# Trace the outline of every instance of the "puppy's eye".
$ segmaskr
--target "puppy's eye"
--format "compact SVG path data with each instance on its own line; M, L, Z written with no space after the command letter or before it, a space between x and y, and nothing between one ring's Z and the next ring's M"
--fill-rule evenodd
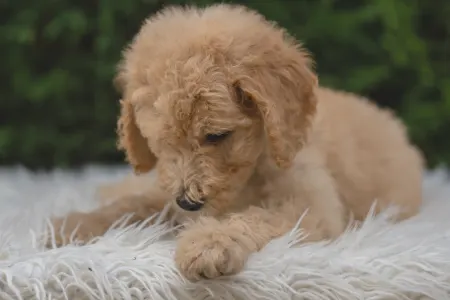
M205 137L205 142L209 144L212 144L220 142L226 138L231 134L231 131L227 131L229 132L225 132L216 134L207 134Z

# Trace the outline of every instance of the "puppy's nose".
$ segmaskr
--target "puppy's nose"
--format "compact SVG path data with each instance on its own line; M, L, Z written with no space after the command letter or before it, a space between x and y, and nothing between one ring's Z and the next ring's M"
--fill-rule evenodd
M203 206L204 205L203 201L201 202L193 201L185 194L180 195L182 196L177 197L176 202L179 207L187 211L196 211L200 210Z

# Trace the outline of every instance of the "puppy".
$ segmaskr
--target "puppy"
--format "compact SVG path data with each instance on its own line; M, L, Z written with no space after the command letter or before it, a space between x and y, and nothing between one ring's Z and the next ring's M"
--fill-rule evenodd
M307 235L306 241L333 239L343 233L350 219L363 220L376 200L376 213L392 205L399 207L398 221L417 213L421 204L421 188L424 163L421 154L409 142L405 128L391 112L380 109L364 98L318 86L318 80L312 68L312 60L295 39L279 27L256 12L241 6L220 4L201 9L172 7L164 9L148 19L124 53L116 81L122 90L121 113L118 125L119 147L126 152L127 160L138 175L155 169L156 177L140 184L140 194L125 196L91 213L73 213L68 216L64 234L69 235L77 224L81 224L76 237L84 241L104 233L112 223L127 213L133 213L130 223L142 221L169 205L169 215L185 226L178 236L175 262L182 274L191 280L234 274L241 270L250 254L259 250L271 240L290 231L302 216L301 227ZM62 219L56 219L54 224L57 229L62 226Z

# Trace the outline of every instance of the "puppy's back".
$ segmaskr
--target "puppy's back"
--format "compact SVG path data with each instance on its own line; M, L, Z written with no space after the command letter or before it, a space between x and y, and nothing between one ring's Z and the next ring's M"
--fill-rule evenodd
M339 192L344 202L357 219L364 219L374 200L377 200L377 210L381 210L392 204L400 207L402 211L400 218L408 217L418 212L422 199L422 172L424 163L421 154L409 141L406 128L400 120L390 111L379 108L367 99L352 94L321 88L318 92L319 102L318 119L314 133L318 146L325 155L327 166L336 180Z

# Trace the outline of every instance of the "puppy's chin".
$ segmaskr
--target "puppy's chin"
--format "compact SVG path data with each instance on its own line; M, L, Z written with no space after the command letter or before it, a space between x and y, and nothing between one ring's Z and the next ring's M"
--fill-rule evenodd
M215 210L210 208L205 202L205 204L200 210L196 211L188 211L180 207L176 202L176 200L170 203L175 213L174 217L176 222L176 223L185 225L196 221L200 218L203 217L216 217L217 215Z

